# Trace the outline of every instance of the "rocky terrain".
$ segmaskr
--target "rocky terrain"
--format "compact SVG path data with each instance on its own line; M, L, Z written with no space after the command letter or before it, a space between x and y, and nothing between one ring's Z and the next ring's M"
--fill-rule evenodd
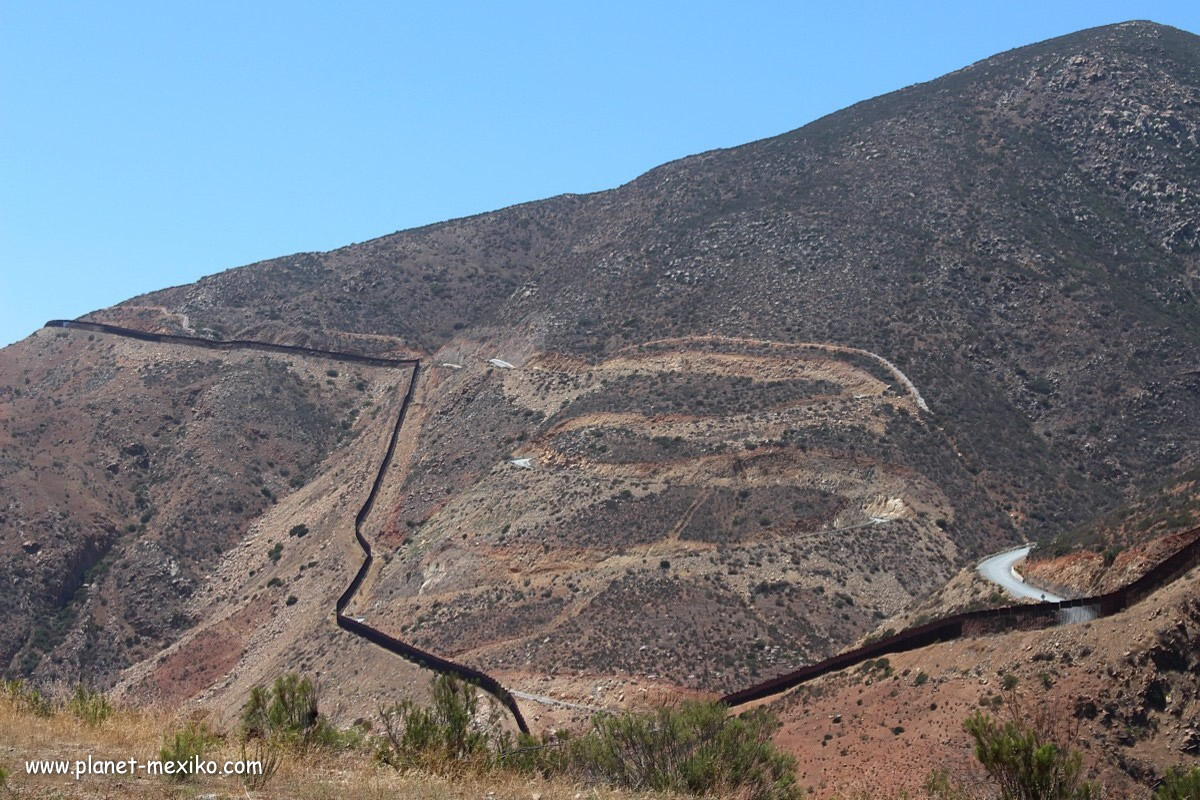
M1119 589L1135 581L1200 537L1197 492L1199 474L1192 468L1139 495L1106 514L1063 533L1031 551L1028 557L1013 567L1029 583L1067 598L1094 596ZM981 575L973 562L935 591L915 601L899 613L879 623L871 635L876 637L965 611L1035 601L1030 598L1014 598Z
M671 336L708 335L851 345L888 357L920 387L945 435L956 444L983 506L1002 510L1025 535L1052 535L1119 503L1129 485L1150 486L1196 453L1197 369L1197 118L1200 100L1196 36L1145 22L1086 31L997 56L934 81L867 101L781 136L664 165L615 190L584 196L566 196L400 233L324 254L303 254L257 264L130 301L132 307L163 306L211 336L396 336L425 352L456 352L488 343L511 357L545 351L598 361L625 347ZM974 533L989 542L1005 535L1001 520ZM97 314L108 320L134 313L124 306Z
M649 704L673 693L719 693L830 654L891 622L936 612L935 590L981 555L1027 539L1049 540L1138 497L1200 459L1200 253L1196 227L1200 171L1200 38L1148 22L1098 28L1000 55L928 83L870 100L775 138L672 162L610 192L556 198L400 233L326 253L299 254L240 268L95 312L90 318L143 330L418 356L426 366L368 528L378 560L349 612L394 635L495 674L516 689L596 707ZM317 674L349 717L416 681L417 670L333 628L332 607L358 566L352 516L367 491L407 378L383 370L337 367L312 359L197 351L46 329L0 353L0 591L13 612L0 625L0 660L7 674L117 683L122 695L236 711L250 686L285 668ZM963 604L991 602L984 588L964 586L944 592Z
M252 354L228 355L75 332L45 330L0 353L0 558L3 564L0 592L8 612L0 624L0 662L7 673L107 682L121 669L156 653L197 621L186 604L210 580L212 564L242 544L251 523L328 468L328 458L351 447L364 426L378 413L395 378L357 369L339 372L317 361Z
M1070 594L1095 594L1114 589L1140 576L1149 568L1196 536L1194 530L1200 522L1200 470L1193 467L1098 518L1062 534L1034 552L1022 569L1027 578L1048 586L1054 584Z
M929 437L914 396L875 376L870 368L818 350L717 339L649 344L594 364L536 355L514 371L472 367L442 372L421 402L439 410L423 418L407 483L397 487L397 516L379 540L396 549L360 609L427 648L523 678L566 672L658 678L693 689L730 690L750 676L808 659L848 640L945 579L960 553L947 528L952 506L941 490L912 470L858 449L885 437ZM530 468L523 469L498 458L474 466L465 420L489 408L505 423L491 434Z
M979 708L1004 717L1015 709L1026 722L1038 719L1060 740L1081 751L1089 775L1100 779L1112 797L1143 797L1168 767L1195 765L1200 755L1200 574L1194 568L1187 577L1120 615L1079 625L961 640L899 654L803 685L770 703L786 721L776 740L799 759L803 781L816 797L918 794L931 770L948 768L958 777L978 780L962 720Z

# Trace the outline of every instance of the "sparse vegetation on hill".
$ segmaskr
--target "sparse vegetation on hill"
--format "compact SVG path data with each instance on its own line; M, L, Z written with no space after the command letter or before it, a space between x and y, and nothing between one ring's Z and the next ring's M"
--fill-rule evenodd
M1122 551L1159 537L1200 526L1200 467L1193 467L1176 475L1169 480L1138 495L1112 511L1062 533L1055 537L1043 548L1033 554L1039 560L1060 556L1082 549L1102 554L1108 567Z
M279 258L131 300L95 315L121 325L207 337L260 339L456 358L465 368L438 378L402 445L404 473L381 503L388 519L421 521L420 533L381 529L389 573L367 587L388 594L391 624L442 650L448 643L481 668L558 665L654 675L695 688L728 688L743 675L766 674L845 646L995 543L1054 534L1126 499L1197 452L1199 328L1192 264L1197 245L1196 94L1200 46L1193 35L1147 22L1096 28L999 55L940 79L865 102L778 137L668 163L611 192L558 198L404 232L338 250ZM319 478L332 451L376 421L378 376L368 370L263 357L199 359L60 330L40 333L0 357L0 398L15 406L0 424L0 482L6 495L36 499L0 513L0 559L22 588L7 605L25 610L0 624L0 659L8 673L110 679L124 666L147 662L197 622L187 609L256 518L282 504L293 526L292 490ZM578 641L574 617L593 600L602 625L645 617L648 635L687 628L698 641L726 641L707 609L733 607L741 637L698 669L613 641ZM437 610L406 602L448 563L550 576L580 562L613 567L595 580L513 588L489 574L449 575ZM894 497L910 506L890 527L817 538ZM280 571L314 537L296 535L244 570ZM492 469L516 448L536 461L521 480ZM797 594L749 592L787 569ZM311 613L291 574L278 577L296 615ZM211 476L214 448L243 457ZM249 614L258 587L223 599ZM517 357L516 370L485 369L491 355ZM656 548L645 564L625 562L635 547ZM480 633L494 619L507 650ZM932 416L915 406L907 380L927 399ZM862 351L879 354L904 372L905 380ZM602 436L568 426L585 418Z
M570 700L645 711L662 692L732 689L818 659L865 635L988 549L1064 532L1087 583L1133 572L1155 543L1196 519L1194 474L1157 495L1136 523L1127 508L1200 453L1200 324L1195 261L1200 248L1200 38L1148 22L1102 27L1002 54L934 81L865 102L778 137L668 163L613 191L557 198L387 236L327 253L289 255L96 311L96 318L134 328L419 355L425 368L367 525L377 561L352 610L375 627L529 689L545 680ZM284 660L338 679L327 688L355 710L400 683L363 641L333 638L327 601L346 587L352 516L386 449L388 410L404 381L368 369L256 354L194 355L170 346L49 329L0 352L0 562L0 669L7 675L108 683L176 705L199 696L228 713ZM957 642L955 673L897 653L851 674L858 694L801 731L822 766L868 743L915 761L948 741L921 727L922 715L948 714L951 683L969 684L957 702L993 710L1009 673L1079 697L1099 758L1149 774L1165 763L1146 741L1194 749L1195 608L1178 604L1153 645L1092 657L1097 643L1036 638L1037 674L1017 648L980 668L987 641ZM794 791L787 762L769 744L795 734L763 715L728 718L704 704L604 717L579 736L515 743L479 720L463 688L434 688L433 704L388 705L390 764L469 765L462 779L533 781L538 770L570 780L786 797ZM293 676L253 694L238 747L303 748L317 764L361 756L351 735L322 726L311 685ZM17 685L4 703L38 729L98 737L130 720L85 690L69 715L38 691ZM148 727L170 753L235 747L180 722ZM979 716L975 732L1005 752L1032 752L1023 728L987 727ZM1076 527L1102 509L1116 508L1107 535ZM1089 622L1124 644L1159 623L1118 630ZM294 758L279 768L281 784L311 768ZM490 357L513 359L512 370L487 367ZM962 603L989 599L965 586Z
M565 730L539 739L528 736L514 737L500 725L501 711L491 702L481 710L476 689L453 678L442 675L434 679L432 706L425 707L408 700L380 710L386 740L378 750L380 759L399 768L418 768L449 773L517 771L632 789L684 793L707 796L735 795L748 800L792 800L800 797L793 761L770 744L778 725L771 713L761 709L734 717L720 704L690 702L649 713L602 714L594 718L590 729L577 736Z
M0 605L24 611L0 618L0 676L111 683L120 669L158 652L196 622L184 608L208 580L213 566L238 545L252 521L292 494L298 474L312 474L339 445L340 421L366 402L361 393L350 395L324 383L324 364L316 360L234 352L217 357L198 349L49 329L0 355L0 402L12 410L0 423L0 571L14 579L0 584ZM288 543L304 535L298 525Z
M250 331L335 339L348 330L397 338L429 353L445 345L468 353L481 338L508 331L518 351L530 344L591 363L665 337L718 334L782 342L832 342L879 352L907 372L937 413L937 435L902 452L905 463L970 475L955 478L960 513L978 513L981 524L958 532L987 541L1005 533L1010 520L1027 536L1049 536L1123 500L1132 487L1152 484L1196 451L1197 311L1192 260L1198 246L1196 144L1197 37L1183 31L1136 21L1092 29L1004 53L941 78L861 103L780 136L666 163L618 189L584 196L565 196L403 232L333 251L286 256L148 295L99 314L109 320L135 320L153 306L187 310L196 325L230 336ZM769 407L786 385L749 393L685 378L646 397L657 414L698 407ZM621 376L599 397L616 398L627 385ZM933 441L953 441L958 456L946 459ZM500 419L491 415L479 430L495 430Z
M1043 547L1036 549L1021 570L1033 581L1080 593L1096 593L1110 590L1135 579L1197 535L1191 531L1200 527L1200 467L1193 467L1131 499L1116 509L1085 524L1064 532Z

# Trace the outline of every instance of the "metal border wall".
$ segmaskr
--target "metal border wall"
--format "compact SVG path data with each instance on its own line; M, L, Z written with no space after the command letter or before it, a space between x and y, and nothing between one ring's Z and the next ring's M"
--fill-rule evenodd
M911 650L941 641L948 641L975 634L1052 627L1057 624L1060 610L1091 606L1099 617L1110 616L1125 609L1172 582L1200 563L1200 527L1183 532L1194 539L1140 577L1122 588L1104 594L1064 601L1019 605L961 613L913 627L886 638L726 695L720 701L730 706L736 706L781 693L812 679L886 655Z
M1091 606L1099 617L1112 616L1177 579L1200 562L1200 527L1183 533L1195 538L1136 580L1119 589L1099 595L1058 602L1019 605L961 613L913 627L886 638L723 696L719 701L733 707L778 694L810 680L881 657L971 635L1055 626L1063 609ZM355 535L365 558L351 583L336 602L336 625L418 665L470 681L494 696L509 710L521 731L530 732L513 695L492 677L480 671L443 658L388 635L342 613L363 583L373 562L372 548L361 529L372 508L392 459L420 372L420 359L397 359L248 340L216 340L141 331L97 322L51 320L44 327L84 330L159 343L184 345L224 351L247 349L392 368L412 367L409 384L390 437L389 443L368 495L355 517Z
M397 359L248 340L213 340L168 334L151 333L102 323L64 320L51 320L44 327L83 330L151 342L189 346L224 351L245 349L392 368L411 367L408 386L390 436L388 447L376 473L368 496L356 514L354 526L356 539L364 554L364 559L351 583L338 599L335 606L336 623L339 627L422 667L470 681L498 699L512 715L519 729L525 733L529 732L528 726L512 694L494 678L483 672L435 655L386 634L380 630L347 616L343 612L361 586L373 562L372 548L362 531L362 526L373 507L388 468L393 458L399 435L414 394L420 370L420 359Z

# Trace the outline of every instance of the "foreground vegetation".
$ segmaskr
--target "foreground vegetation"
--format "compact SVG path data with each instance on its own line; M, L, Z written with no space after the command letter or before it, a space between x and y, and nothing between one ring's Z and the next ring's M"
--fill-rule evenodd
M537 738L526 736L514 737L500 726L501 713L492 701L482 710L475 688L447 676L434 679L432 707L421 707L407 700L380 711L386 737L377 750L380 759L399 768L421 768L446 774L468 769L479 772L513 772L563 778L584 784L701 795L735 794L748 800L790 800L802 795L796 780L794 759L776 750L770 739L779 726L773 714L761 709L734 717L720 704L692 702L647 713L600 714L587 732L576 737L564 732Z
M36 690L15 684L0 691L0 800L111 798L135 798L139 800L179 800L204 796L264 800L472 800L529 800L534 794L545 800L661 800L661 796L618 791L602 786L585 788L571 782L509 772L438 774L417 770L398 770L375 759L368 745L350 748L313 743L306 748L275 745L266 739L243 739L240 729L218 733L219 726L205 717L180 717L151 708L114 708L104 720L94 725L74 714L68 704L70 692L36 694L43 701L35 708L26 700ZM235 778L196 776L180 782L161 777L91 776L79 780L26 775L24 761L34 759L95 759L156 758L177 746L176 734L190 729L193 735L183 735L179 747L194 747L213 760L257 758L260 751L276 757L270 776L258 783Z
M380 709L378 725L364 723L339 731L320 714L316 686L306 677L286 675L252 692L236 729L222 735L198 716L165 725L154 711L115 708L102 694L81 687L54 697L18 682L8 682L0 693L0 797L112 797L175 798L201 795L322 800L351 796L367 798L539 798L543 800L635 798L694 795L742 800L789 800L802 797L792 758L776 750L770 740L778 725L770 713L758 710L734 717L718 704L688 703L651 712L598 716L586 732L532 737L516 735L504 727L502 711L468 684L444 677L435 679L430 706L407 701ZM1087 778L1070 729L1041 708L1027 708L1011 690L995 713L976 712L964 722L979 762L972 778L937 771L926 781L925 794L932 800L1087 800L1103 796L1103 788ZM67 782L24 774L24 759L76 759L90 755L98 759L254 759L264 764L262 774L240 777L178 775L167 778L96 776ZM1169 771L1154 793L1155 800L1200 800L1200 767Z
M307 678L285 674L269 686L254 689L234 731L221 734L203 718L193 717L166 724L152 711L114 708L103 695L81 688L60 700L18 682L9 683L0 700L0 778L0 796L44 797L50 780L24 774L24 759L75 759L91 755L98 759L157 758L170 761L248 759L263 763L262 775L226 778L187 774L119 781L112 776L89 776L69 788L82 795L174 797L217 788L240 796L318 798L353 796L372 797L506 797L577 798L584 789L588 798L662 796L662 792L755 800L788 800L801 797L791 758L776 751L769 741L778 724L764 711L733 718L719 705L692 703L651 713L602 716L583 735L519 736L503 727L503 712L470 685L445 677L435 679L429 707L406 701L380 710L379 724L362 723L340 731L319 712L317 687Z

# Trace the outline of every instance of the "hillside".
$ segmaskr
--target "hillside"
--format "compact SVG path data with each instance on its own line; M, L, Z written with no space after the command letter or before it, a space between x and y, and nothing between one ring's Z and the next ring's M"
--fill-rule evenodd
M1169 767L1196 765L1200 747L1200 571L1193 569L1186 577L1119 615L1078 625L965 639L914 650L824 677L768 702L785 722L776 742L797 756L804 783L818 798L866 793L880 797L919 792L930 771L944 769L969 782L981 776L961 721L981 707L1006 719L1014 702L1025 722L1041 720L1083 754L1087 775L1100 779L1111 797L1147 797L1150 788Z
M1197 460L1200 440L1197 196L1200 183L1200 38L1148 22L1082 32L1000 55L928 83L870 100L775 138L672 162L612 191L540 201L349 246L254 264L99 310L88 318L144 330L416 356L425 366L368 530L380 556L351 611L395 636L492 672L517 689L602 707L645 704L667 692L721 692L835 651L927 596L978 555L1027 538L1047 539L1117 506ZM415 671L332 628L332 604L357 568L352 517L377 466L404 380L384 372L244 354L209 355L49 329L0 352L0 551L7 560L5 600L20 611L0 628L0 654L7 673L120 683L122 692L176 702L200 696L231 713L251 684L288 665L320 674L349 709L374 707L374 691L408 682Z
M5 534L0 549L6 579L0 588L8 613L0 629L0 659L11 673L31 673L62 679L110 676L133 661L153 655L198 620L184 604L205 586L213 563L238 548L284 498L340 465L372 420L393 401L396 377L358 368L343 375L318 362L249 354L218 355L90 334L46 331L0 353L0 393L4 394L0 473L5 500L0 519ZM341 574L344 563L324 564Z
M1133 22L1084 32L997 56L933 82L867 101L782 136L665 165L618 189L589 196L567 196L397 234L325 254L305 254L258 264L148 296L99 315L108 319L151 313L136 307L162 305L215 335L303 338L344 331L397 337L428 353L486 342L515 355L536 351L565 352L596 360L627 346L667 337L712 334L787 342L832 342L883 354L910 374L988 497L1030 531L1049 534L1118 499L1121 485L1157 476L1194 450L1194 440L1176 435L1195 408L1196 326L1197 39L1189 33ZM142 324L178 325L179 316L149 317Z
M1022 570L1027 577L1046 585L1057 585L1069 593L1085 594L1108 591L1137 577L1168 554L1172 553L1194 536L1190 531L1200 519L1200 469L1192 468L1135 497L1107 514L1064 532L1036 551Z

